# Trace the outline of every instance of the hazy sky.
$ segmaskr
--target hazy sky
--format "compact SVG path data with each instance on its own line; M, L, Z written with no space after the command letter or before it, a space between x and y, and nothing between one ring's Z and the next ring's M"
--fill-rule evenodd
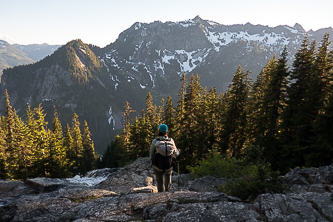
M127 0L0 0L0 39L9 38L11 43L28 44L41 43L56 44L65 44L74 39L80 38L84 42L103 47L115 41L120 33L136 22L150 23L156 21L182 21L191 19L198 15L205 20L210 20L225 25L250 23L255 25L259 24L274 27L280 25L294 26L297 22L307 31L311 29L316 30L322 28L333 27L333 0L327 0L227 0Z

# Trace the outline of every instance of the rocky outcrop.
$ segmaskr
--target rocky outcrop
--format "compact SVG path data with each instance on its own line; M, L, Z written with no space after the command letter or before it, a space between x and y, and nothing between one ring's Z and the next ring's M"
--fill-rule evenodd
M218 221L333 221L333 203L332 184L333 166L317 168L302 169L296 168L286 175L286 180L291 188L290 192L283 194L261 194L252 202L243 202L239 199L217 192L218 185L227 182L222 178L216 178L208 176L201 178L193 179L191 175L178 175L174 172L173 181L173 188L172 192L156 193L155 181L148 158L141 158L124 168L96 170L91 172L85 177L81 178L77 177L66 179L34 178L24 182L4 180L0 181L0 221L118 221L162 221L166 222L187 221L207 221L211 222Z

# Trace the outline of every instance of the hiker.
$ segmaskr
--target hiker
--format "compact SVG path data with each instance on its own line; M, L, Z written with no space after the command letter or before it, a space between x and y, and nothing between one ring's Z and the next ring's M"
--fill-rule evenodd
M173 139L168 137L168 126L165 124L161 124L159 127L159 133L157 138L153 140L151 145L150 152L150 158L156 178L158 191L159 192L169 191L171 186L171 176L173 168L172 166L176 158L179 154L181 150L177 149Z

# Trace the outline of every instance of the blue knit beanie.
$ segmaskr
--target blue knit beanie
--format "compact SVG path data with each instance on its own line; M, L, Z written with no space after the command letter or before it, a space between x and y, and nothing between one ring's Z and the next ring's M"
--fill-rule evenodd
M159 131L162 133L166 133L168 130L168 126L165 124L161 124L159 127Z

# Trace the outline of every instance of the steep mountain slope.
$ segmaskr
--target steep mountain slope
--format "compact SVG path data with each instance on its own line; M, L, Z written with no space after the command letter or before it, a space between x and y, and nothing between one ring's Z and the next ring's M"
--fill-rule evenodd
M23 52L14 47L5 41L1 40L0 41L0 79L2 74L3 69L19 65L27 64L35 62L34 60L30 58Z
M129 29L120 34L116 42L103 49L100 57L110 72L115 83L119 84L126 82L126 78L131 81L136 81L142 88L146 87L158 89L162 87L168 88L175 83L183 72L199 74L203 85L217 87L218 91L225 91L236 69L240 64L246 70L250 70L254 79L269 58L275 55L279 56L285 45L288 49L289 57L293 56L306 34L303 28L297 24L293 27L281 26L273 28L251 24L226 26L214 22L202 20L199 16L194 19L182 22L168 22L164 23L156 22L150 24L136 23ZM316 39L319 43L325 32L332 34L332 28L309 33L308 34L310 40ZM125 77L122 73L126 73Z
M110 127L109 122L100 117L108 116L109 108L113 105L112 98L112 93L108 88L115 88L107 85L108 74L104 72L103 64L87 46L79 40L74 40L59 49L52 55L33 65L16 67L5 71L1 85L1 93L7 88L12 106L15 107L18 113L23 116L28 104L35 108L41 102L47 114L48 123L52 122L53 105L55 106L63 123L70 123L73 112L77 113L82 123L85 118L94 134L94 141L100 141L102 137L110 139L110 130L114 129ZM2 94L2 109L4 104L3 92Z
M27 54L27 56L35 61L39 61L49 55L50 55L61 46L59 45L50 45L43 43L45 44L31 44L27 45L13 44L13 46L25 53Z
M4 113L4 90L8 89L12 106L23 115L28 102L34 108L41 102L50 118L55 104L63 124L70 121L72 112L76 112L82 120L88 121L97 150L101 153L105 149L107 144L122 127L121 120L123 108L125 101L129 101L132 108L140 112L145 106L145 97L150 90L156 103L170 94L176 102L179 88L180 75L185 72L189 74L199 74L203 86L215 86L219 92L225 92L238 66L251 71L252 78L255 78L262 68L273 55L279 56L285 45L289 52L289 58L292 58L306 35L311 41L315 39L320 42L325 33L329 33L332 41L332 28L306 32L298 23L293 27L285 26L271 27L247 24L226 26L197 17L191 20L180 22L171 22L135 23L128 29L121 33L116 41L102 49L98 47L84 44L81 40L74 40L61 47L50 56L34 64L5 70L0 88L0 112Z

